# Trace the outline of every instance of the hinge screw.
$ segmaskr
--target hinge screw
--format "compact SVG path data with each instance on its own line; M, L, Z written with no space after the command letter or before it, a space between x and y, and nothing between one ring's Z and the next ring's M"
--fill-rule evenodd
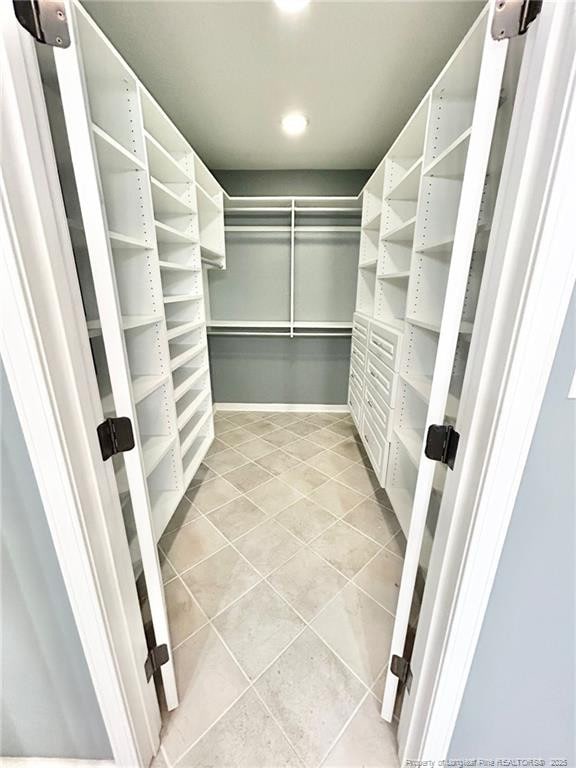
M60 20L64 20L65 17L63 12L62 10L58 10L57 13L57 15Z

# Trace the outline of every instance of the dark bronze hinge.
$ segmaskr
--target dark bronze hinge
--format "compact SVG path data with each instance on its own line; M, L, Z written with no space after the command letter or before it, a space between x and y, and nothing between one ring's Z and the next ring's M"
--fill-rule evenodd
M168 648L166 644L161 645L150 648L144 667L147 681L149 682L152 677L161 667L163 665L169 661L169 655Z
M449 468L453 470L459 442L460 434L450 425L431 425L428 430L426 439L425 454L428 458L446 464Z
M126 417L118 417L107 419L97 427L97 431L102 455L104 462L113 455L133 449L135 444L133 431L130 419Z
M409 661L403 657L397 655L393 655L391 660L390 671L399 679L400 683L405 686L407 691L410 692L413 677Z
M534 21L541 11L542 7L542 0L495 0L495 12L493 18L491 31L493 39L498 40L509 39L526 33L530 24Z

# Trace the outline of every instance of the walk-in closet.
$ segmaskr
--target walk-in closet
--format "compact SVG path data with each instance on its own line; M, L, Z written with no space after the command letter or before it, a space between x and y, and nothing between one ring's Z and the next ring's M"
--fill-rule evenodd
M256 2L72 2L63 4L64 29L55 45L37 44L38 60L85 327L86 354L91 360L101 402L100 445L117 497L126 537L108 545L129 550L139 614L133 630L146 638L145 666L156 725L151 727L155 768L303 766L399 766L410 712L410 657L418 629L437 526L446 514L442 496L457 455L459 415L465 401L478 305L487 302L482 280L494 256L490 243L523 51L523 39L506 40L493 2L355 3L260 0Z

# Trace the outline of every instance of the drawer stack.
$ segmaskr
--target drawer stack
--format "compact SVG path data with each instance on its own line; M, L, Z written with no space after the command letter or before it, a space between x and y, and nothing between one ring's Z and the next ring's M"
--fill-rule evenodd
M361 314L355 313L353 323L349 391L348 401L351 413L380 484L384 487L391 438L401 350L402 333L389 326L374 321Z

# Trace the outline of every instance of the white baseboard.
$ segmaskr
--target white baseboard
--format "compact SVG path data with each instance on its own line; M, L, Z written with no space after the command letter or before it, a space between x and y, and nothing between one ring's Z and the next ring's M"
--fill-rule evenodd
M216 412L221 411L251 411L274 412L303 412L310 413L317 412L348 413L349 409L347 404L301 404L241 403L214 403L214 409Z
M2 756L0 759L0 765L4 768L114 768L115 764L113 760L100 760L61 758L17 757L6 757Z

